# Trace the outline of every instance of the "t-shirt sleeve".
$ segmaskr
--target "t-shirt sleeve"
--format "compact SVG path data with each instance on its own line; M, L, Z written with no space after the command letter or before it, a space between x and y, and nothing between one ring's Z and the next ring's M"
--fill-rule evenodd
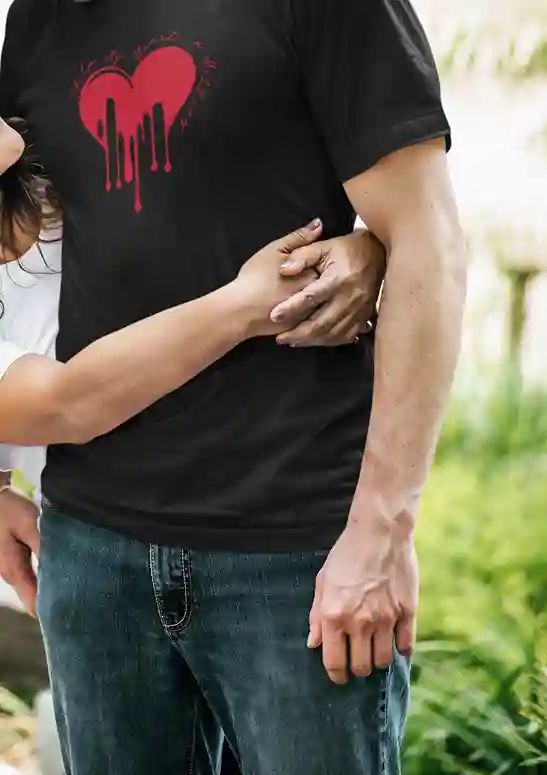
M10 8L7 17L5 34L0 62L0 116L5 119L20 115L18 108L18 96L20 87L18 69L17 43L17 32L20 21L19 17L20 11L16 1Z
M450 128L442 106L439 79L433 55L423 28L409 0L293 0L294 43L303 88L311 111L340 179L344 182L372 167L382 158L403 147L434 138L445 137L447 150L450 146Z

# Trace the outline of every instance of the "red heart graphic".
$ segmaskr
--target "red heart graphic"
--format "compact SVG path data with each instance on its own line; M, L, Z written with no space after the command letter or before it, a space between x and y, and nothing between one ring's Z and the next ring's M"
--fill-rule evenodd
M159 105L163 111L164 129L165 161L164 170L168 173L171 169L169 145L169 133L181 110L192 93L196 83L197 69L192 56L182 48L175 46L166 46L152 51L140 62L132 76L118 66L107 66L93 73L81 89L79 100L80 117L85 127L101 146L105 152L106 175L106 191L111 190L111 154L116 159L116 188L122 187L120 149L123 142L124 170L125 183L135 182L135 209L138 213L142 208L140 191L139 145L145 138L144 122L148 115L150 122L152 161L151 169L155 172L158 168L153 116L154 106ZM107 130L107 110L109 102L113 103L117 140L115 148L110 148Z

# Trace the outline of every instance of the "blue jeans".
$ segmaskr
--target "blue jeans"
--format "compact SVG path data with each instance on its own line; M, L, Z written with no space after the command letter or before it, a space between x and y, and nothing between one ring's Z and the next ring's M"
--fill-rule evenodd
M38 610L46 646L58 725L67 775L209 775L218 774L224 733L245 775L398 775L400 746L409 695L409 664L399 655L391 668L337 687L328 680L319 654L306 649L308 614L312 600L315 578L325 559L325 552L278 554L213 553L141 544L46 508L42 518Z

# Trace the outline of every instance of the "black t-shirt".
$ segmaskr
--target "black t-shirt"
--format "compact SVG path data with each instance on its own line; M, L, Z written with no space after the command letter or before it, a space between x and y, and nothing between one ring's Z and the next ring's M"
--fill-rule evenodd
M356 219L341 184L400 147L450 133L441 105L437 72L423 31L408 0L98 0L84 5L65 0L16 0L10 12L0 80L1 114L26 117L45 167L62 201L64 216L63 272L58 356L63 362L99 337L157 311L207 293L233 279L239 267L261 246L320 215L330 236L350 232ZM113 432L84 446L51 446L42 485L46 498L71 515L146 541L228 550L298 550L330 547L344 526L359 472L371 403L373 368L373 344L365 337L358 345L332 349L290 349L265 338L245 343L191 382Z

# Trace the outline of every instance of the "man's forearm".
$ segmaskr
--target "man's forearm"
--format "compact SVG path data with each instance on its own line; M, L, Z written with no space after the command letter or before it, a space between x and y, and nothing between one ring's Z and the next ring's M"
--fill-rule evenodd
M191 379L238 344L243 333L232 300L230 285L214 293L176 308L170 309L111 334L90 345L64 365L47 358L33 355L24 356L14 363L0 383L0 438L2 442L24 445L38 445L56 443L82 443L108 432L138 413L164 395Z
M387 253L387 268L376 335L374 392L372 412L361 472L349 522L382 518L412 522L416 504L434 452L460 349L462 318L465 300L467 263L465 245L446 161L444 137L404 148L390 155L368 171L348 182L345 189L358 214L385 246Z
M390 252L376 336L374 394L372 413L357 496L373 500L384 518L413 520L414 509L429 468L438 438L444 409L452 383L460 347L462 314L464 306L466 282L464 241L457 225L447 219L431 233L414 231L394 242Z

